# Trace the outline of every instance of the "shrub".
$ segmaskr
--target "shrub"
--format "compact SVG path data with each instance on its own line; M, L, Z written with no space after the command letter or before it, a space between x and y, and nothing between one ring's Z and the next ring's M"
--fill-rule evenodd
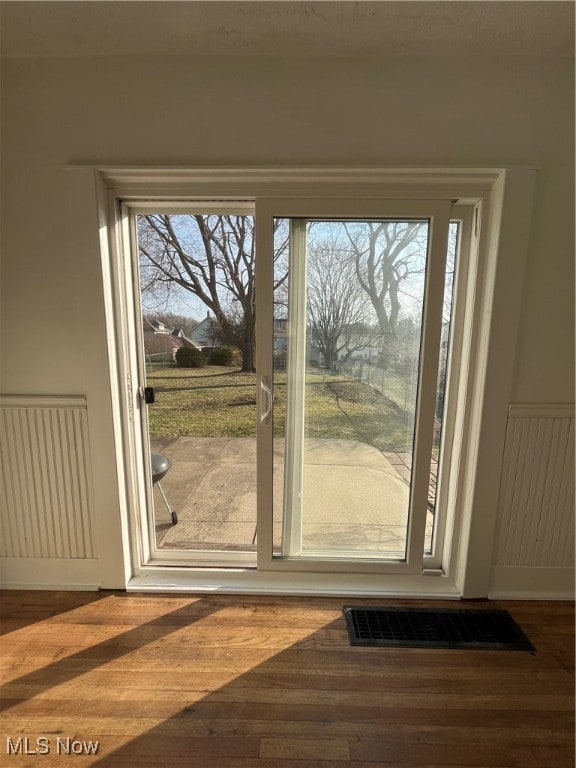
M232 361L232 365L237 366L241 368L243 363L243 357L242 353L240 349L236 347L232 347L232 354L233 352Z
M180 347L176 353L176 362L179 367L192 368L201 368L206 366L207 362L205 355L199 349L191 347Z
M216 348L211 352L209 360L211 365L222 366L231 366L234 362L234 350L228 346L225 346Z

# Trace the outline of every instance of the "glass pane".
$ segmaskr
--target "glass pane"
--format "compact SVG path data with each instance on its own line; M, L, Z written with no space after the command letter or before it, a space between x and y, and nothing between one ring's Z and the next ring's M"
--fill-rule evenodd
M332 221L302 220L276 220L275 315L274 319L275 471L274 499L275 555L404 560L406 553L412 458L429 223L425 220ZM298 278L305 273L306 292L298 293ZM286 276L286 258L290 261L289 282Z
M457 249L459 240L460 222L452 221L449 226L449 232L445 280L442 328L437 387L433 444L431 462L424 555L431 555L437 528L436 524L437 520L436 510L438 493L438 482L442 443L444 435L445 400L449 354L451 339L452 316L457 255Z
M172 464L164 476L157 472L153 489L153 520L156 547L167 550L192 550L208 552L255 552L256 530L256 384L254 368L254 217L245 215L156 214L137 216L143 339L147 386L155 388L155 403L147 406L153 464L161 454ZM169 510L176 512L176 525Z
M290 224L289 219L276 219L274 223L274 267L273 280L274 284L273 351L273 387L274 397L273 420L273 550L276 555L281 554L282 548L283 503L284 493L285 447L287 392L288 338L288 295L290 280L289 272Z

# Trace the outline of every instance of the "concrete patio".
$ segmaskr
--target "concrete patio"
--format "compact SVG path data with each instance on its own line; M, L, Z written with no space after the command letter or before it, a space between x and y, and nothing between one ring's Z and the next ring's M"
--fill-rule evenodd
M355 441L328 439L307 439L304 445L304 502L302 532L303 551L322 550L338 555L357 552L369 556L399 558L404 555L409 492L410 454L383 453L372 447ZM215 438L177 437L151 439L152 451L163 453L171 459L172 467L161 484L179 519L178 524L172 527L169 514L155 486L154 497L157 545L162 549L248 551L256 551L256 441L252 438ZM274 448L274 548L279 552L281 547L284 453L284 439L277 439ZM428 510L426 528L426 547L430 546L434 516Z

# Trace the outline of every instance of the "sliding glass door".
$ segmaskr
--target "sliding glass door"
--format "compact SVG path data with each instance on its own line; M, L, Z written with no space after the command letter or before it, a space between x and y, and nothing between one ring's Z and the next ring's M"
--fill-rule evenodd
M258 309L265 321L258 325L259 433L258 468L258 558L260 567L288 569L372 570L420 573L433 524L429 506L434 437L437 426L439 376L445 330L446 263L450 221L450 203L433 201L276 200L256 203Z

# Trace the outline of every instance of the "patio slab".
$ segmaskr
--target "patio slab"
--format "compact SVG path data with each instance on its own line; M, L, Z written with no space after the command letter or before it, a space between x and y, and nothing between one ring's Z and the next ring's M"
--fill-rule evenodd
M305 549L376 551L399 556L403 554L406 529L409 489L394 465L377 449L354 441L309 439L305 441L304 460L304 477L303 544ZM158 546L164 549L206 549L253 550L256 539L256 441L250 438L198 438L185 437L172 440L151 441L152 450L160 450L172 460L173 466L162 482L163 488L179 519L177 526L171 526L168 513L155 487L154 492ZM276 438L274 449L274 501L275 539L279 537L283 489L283 463L284 441ZM426 530L432 530L430 519Z
M391 475L390 471L372 467L330 464L320 465L307 465L304 470L304 500L303 519L315 524L340 523L344 521L364 525L371 524L402 525L406 526L409 492L407 486L398 478Z
M217 461L229 440L228 438L216 438L178 437L162 451L174 462L178 461L207 463Z
M218 524L225 522L242 522L256 524L256 467L254 463L231 463L213 462L197 487L196 491L182 507L178 515L184 525L188 522L193 525L199 522Z

